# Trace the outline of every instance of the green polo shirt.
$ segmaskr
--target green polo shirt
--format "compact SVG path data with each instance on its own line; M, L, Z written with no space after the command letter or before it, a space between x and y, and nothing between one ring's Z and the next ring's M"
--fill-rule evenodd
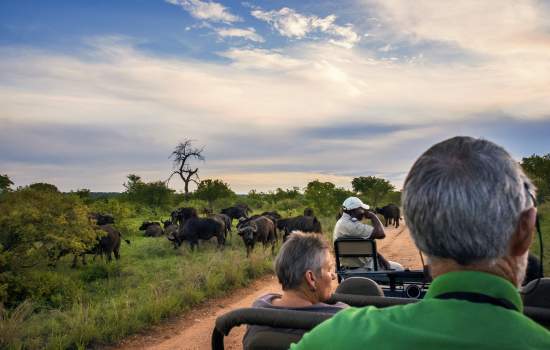
M440 276L433 281L425 298L417 303L390 307L381 309L375 307L351 308L342 311L304 335L300 343L291 345L291 349L440 349L550 349L550 332L527 317L520 312L491 304L483 304L453 299L437 299L436 296L451 292L469 292L480 293L496 298L503 298L514 304L519 310L523 310L521 298L516 288L508 281L495 275L479 272L452 272Z

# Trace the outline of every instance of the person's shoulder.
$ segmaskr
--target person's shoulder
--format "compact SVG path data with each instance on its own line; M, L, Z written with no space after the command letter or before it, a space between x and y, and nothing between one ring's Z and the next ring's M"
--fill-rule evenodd
M268 293L259 297L253 302L252 307L258 307L265 308L274 307L272 303L273 299L282 297L281 296L281 295L277 293Z
M299 343L291 345L291 349L308 349L339 348L353 348L357 346L360 337L350 336L364 333L364 330L369 328L369 325L372 321L372 315L380 310L373 306L360 308L350 307L342 310L329 319L318 325L311 331L305 334Z

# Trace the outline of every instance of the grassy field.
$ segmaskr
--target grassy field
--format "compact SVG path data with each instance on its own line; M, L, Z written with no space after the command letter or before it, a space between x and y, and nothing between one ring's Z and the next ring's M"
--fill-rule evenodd
M543 259L544 271L544 275L550 277L550 201L539 206L538 210L539 218L543 240L544 246L544 254ZM531 250L535 255L539 256L539 241L537 233L532 245Z
M202 243L197 252L191 252L186 244L176 251L166 238L143 238L137 229L142 220L136 218L126 222L126 235L130 234L131 245L122 242L121 254L123 259L115 263L107 263L101 260L74 269L70 269L71 257L64 258L55 269L44 269L33 272L44 285L55 284L60 290L44 303L25 303L9 315L0 315L0 347L11 349L82 349L116 342L129 335L159 322L164 318L184 312L208 298L220 296L234 289L248 285L252 280L272 271L272 259L269 248L266 252L259 245L248 260L245 255L245 249L240 238L235 232L223 251L217 249L215 241ZM550 203L539 208L544 239L546 246L544 260L546 276L550 271ZM332 218L320 218L326 238L331 240L331 233L336 220ZM538 239L533 242L532 251L538 255Z
M70 268L71 257L64 258L55 270L34 271L46 279L53 278L63 289L44 305L36 304L24 304L15 312L0 320L0 347L12 349L81 349L100 344L116 342L126 336L158 322L162 319L189 309L208 298L222 295L236 288L245 286L258 277L272 271L272 259L269 248L266 252L258 246L250 258L246 259L244 246L239 236L234 232L231 240L223 251L217 250L215 241L202 243L197 252L191 252L186 245L175 251L167 238L147 238L139 236L136 229L136 235L128 237L132 245L122 244L121 253L122 259L116 263L107 263L99 260L75 269ZM134 220L131 226L135 226L140 220Z

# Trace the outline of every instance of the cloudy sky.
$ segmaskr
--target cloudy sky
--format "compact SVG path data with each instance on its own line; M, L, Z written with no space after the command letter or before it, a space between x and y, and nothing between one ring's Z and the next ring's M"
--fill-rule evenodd
M414 159L433 143L454 135L481 136L503 145L517 158L550 152L550 1L405 1L383 0L341 1L215 1L189 0L77 1L4 0L0 2L0 174L8 174L18 186L40 181L53 183L63 190L89 188L93 191L120 191L128 173L140 174L146 181L165 180L172 169L168 156L179 141L192 138L198 146L204 145L206 161L199 164L201 178L223 178L236 192L303 186L313 178L348 186L352 177L374 175L389 179L399 188ZM170 186L181 189L176 180Z

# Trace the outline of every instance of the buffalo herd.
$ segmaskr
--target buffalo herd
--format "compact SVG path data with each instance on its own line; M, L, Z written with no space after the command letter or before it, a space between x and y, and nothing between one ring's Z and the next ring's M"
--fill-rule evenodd
M305 208L303 215L283 218L277 211L268 211L260 214L249 216L250 208L242 203L230 207L221 209L219 213L215 213L211 210L201 209L202 216L198 216L198 211L192 207L181 207L171 212L169 219L163 222L153 221L145 221L139 228L146 237L158 237L165 236L177 250L186 240L192 251L199 245L199 241L206 241L215 237L219 248L223 248L227 240L231 238L233 221L237 219L236 230L243 241L248 258L257 243L261 243L265 250L269 245L273 254L278 240L286 241L290 234L295 231L322 233L322 225L311 208ZM104 234L98 237L97 243L93 248L81 255L87 254L104 255L109 261L113 253L116 259L120 258L119 250L122 236L112 225L115 219L110 214L92 213L90 218L98 229L102 230ZM375 208L375 212L382 215L385 220L385 226L392 225L399 228L400 214L399 207L392 203L381 208ZM76 264L76 255L72 264Z

